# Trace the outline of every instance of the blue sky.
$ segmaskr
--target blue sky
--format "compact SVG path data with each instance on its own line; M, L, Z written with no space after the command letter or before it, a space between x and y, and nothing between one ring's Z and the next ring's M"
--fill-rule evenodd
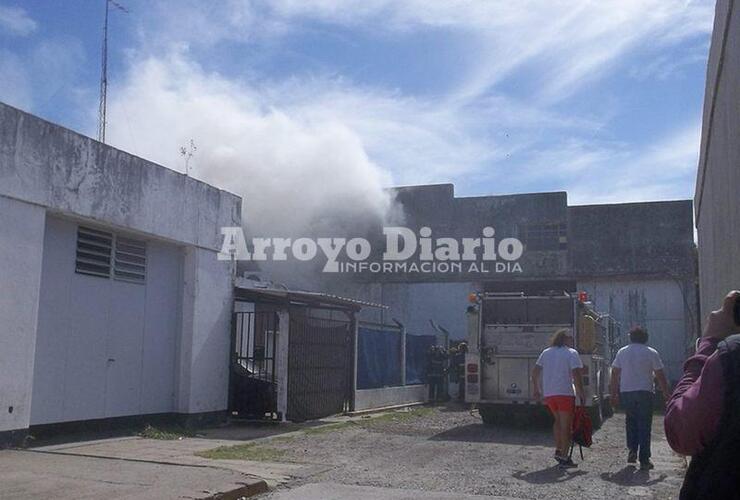
M570 204L688 198L693 196L706 65L714 8L712 1L664 0L539 1L429 0L202 0L121 0L131 13L111 12L108 141L113 145L179 170L185 167L178 148L193 139L192 174L253 199L300 192L302 205L320 204L327 196L373 206L377 192L385 185L454 182L457 195L568 190ZM87 134L95 136L103 0L27 1L0 0L0 100Z

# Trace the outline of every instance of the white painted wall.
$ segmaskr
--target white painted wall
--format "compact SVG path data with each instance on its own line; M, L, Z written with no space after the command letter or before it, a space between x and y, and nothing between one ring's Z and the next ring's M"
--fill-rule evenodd
M145 285L75 273L76 238L78 222L49 216L46 223L33 383L33 398L30 425L121 416L170 412L174 411L177 340L179 331L182 252L180 247L151 240L147 241L147 279Z
M39 290L41 283L41 267L43 247L45 210L40 207L0 196L0 431L27 428L31 409L31 392L38 307Z
M374 389L355 390L355 406L354 411L361 411L408 404L423 403L427 402L429 389L427 385L411 385L407 386L389 387ZM456 390L458 384L454 384L453 388Z
M229 262L217 261L215 252L199 248L190 247L184 252L182 336L179 358L180 368L178 374L177 411L184 413L200 413L227 410L228 390L230 351L231 317L233 305L232 267Z
M215 259L221 244L220 227L241 225L241 198L0 103L0 306L0 431L24 429L33 423L173 410L185 413L224 411L227 404L228 364L233 265ZM44 280L50 284L40 297L46 213L64 219L74 218L161 243L152 243L152 270L168 283L176 267L181 280L179 288L147 286L144 294L133 284L105 284L95 278L58 274L52 263L74 270L74 252L62 254L69 242L57 225L47 246L49 271ZM167 248L183 247L182 265L171 264ZM42 341L36 342L37 322L42 325ZM37 349L40 367L33 369ZM74 321L74 333L64 337ZM39 316L39 301L46 305Z
M709 313L720 306L725 295L731 290L740 288L740 204L737 199L740 188L740 94L740 1L717 0L714 27L709 55L703 115L701 149L695 196L695 217L698 235L700 289L702 318L705 322Z

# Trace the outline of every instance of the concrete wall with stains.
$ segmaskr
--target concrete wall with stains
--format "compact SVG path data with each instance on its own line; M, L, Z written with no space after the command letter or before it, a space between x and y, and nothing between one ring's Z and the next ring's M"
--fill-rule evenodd
M55 329L53 323L44 335L38 336L39 309L56 303L55 292L72 300L78 319L95 314L95 286L79 286L69 295L73 280L68 273L44 273L42 262L57 238L44 243L47 220L53 219L68 227L73 240L76 224L84 224L146 240L152 245L152 279L165 268L156 264L157 248L168 248L168 269L179 278L162 281L166 289L144 300L136 293L134 302L124 304L130 294L116 294L116 309L126 313L107 316L106 328L111 331L125 327L138 314L147 314L153 325L162 322L150 315L160 307L168 325L176 327L176 369L165 392L174 384L173 398L161 404L116 407L117 392L106 395L115 410L70 414L69 418L82 419L162 411L197 414L226 411L228 380L229 321L232 304L233 265L215 258L221 244L220 227L241 225L241 198L0 103L0 263L0 287L5 291L0 296L0 443L22 435L29 426L33 397L52 393L52 387L34 388L34 360L48 361L53 354L52 341L58 341L60 335L74 335L78 340L107 333L87 322ZM69 362L88 356L109 357L105 350L93 352L90 342L71 343L78 346L65 354ZM75 252L55 253L55 262L74 273ZM48 423L69 419L46 407L38 422ZM163 382L137 372L141 386ZM152 308L145 312L140 305L145 302ZM168 301L157 301L166 294Z
M49 210L73 214L127 229L155 235L181 243L217 250L221 247L220 227L239 225L241 205L239 197L174 171L99 142L6 105L0 102L0 195L45 207Z
M691 200L574 206L568 208L568 255L570 274L578 277L639 275L668 277L672 276L683 277L695 275L695 258Z
M740 288L740 205L738 198L740 187L740 3L730 0L717 0L715 19L708 65L703 117L701 146L695 198L695 213L699 250L699 271L702 317L706 318L708 312L717 308L728 291Z

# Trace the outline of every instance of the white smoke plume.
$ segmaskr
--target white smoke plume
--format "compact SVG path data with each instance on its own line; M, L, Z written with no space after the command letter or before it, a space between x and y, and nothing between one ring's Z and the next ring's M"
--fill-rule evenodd
M189 162L190 175L235 193L243 197L243 222L251 235L269 237L311 235L326 217L341 214L348 220L365 218L377 221L387 215L391 205L384 188L391 184L390 174L370 160L358 135L341 122L316 112L315 120L305 109L298 112L275 100L275 89L264 83L251 85L239 84L219 74L208 73L181 53L176 52L166 59L151 58L132 63L127 79L110 93L108 143L176 170L184 171L186 158L179 151L193 141L196 148Z

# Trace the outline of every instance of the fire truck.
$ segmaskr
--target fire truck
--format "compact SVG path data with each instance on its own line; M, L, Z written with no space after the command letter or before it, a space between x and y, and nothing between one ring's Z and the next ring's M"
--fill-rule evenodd
M599 426L605 417L611 415L608 393L610 366L619 341L619 324L609 315L597 312L584 292L573 293L552 291L535 294L515 293L474 293L469 296L471 304L467 310L468 332L468 352L465 365L465 401L476 406L485 425L492 425L503 419L510 421L514 417L545 412L542 403L533 398L531 375L539 354L547 347L555 331L565 328L572 332L576 349L582 361L585 405L595 425Z

